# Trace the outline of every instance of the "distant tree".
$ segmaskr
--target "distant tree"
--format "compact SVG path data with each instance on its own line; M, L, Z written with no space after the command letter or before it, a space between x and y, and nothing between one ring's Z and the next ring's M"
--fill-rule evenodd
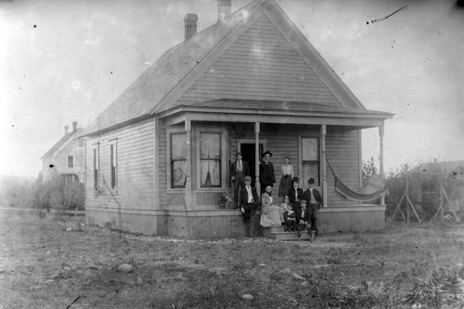
M372 176L377 175L377 168L375 164L375 161L373 157L371 157L371 158L367 160L363 160L362 174L362 178L364 183Z
M0 206L6 207L23 208L28 208L32 207L34 195L34 191L37 184L35 180L22 177L14 176L0 176Z
M64 178L61 176L56 176L50 180L39 185L35 193L34 203L36 208L47 209L49 212L51 209L59 211L72 210L78 209L79 210L84 210L85 202L85 190L83 184L76 182L70 183L66 183Z

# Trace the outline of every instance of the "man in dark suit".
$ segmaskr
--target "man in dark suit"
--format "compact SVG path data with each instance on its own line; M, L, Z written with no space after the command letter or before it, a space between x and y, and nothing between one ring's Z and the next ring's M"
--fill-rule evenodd
M295 176L292 180L292 188L288 191L287 196L289 197L289 201L292 206L294 211L301 209L299 204L301 199L303 195L303 191L299 186L299 178Z
M241 211L250 236L252 237L256 236L255 229L256 225L259 220L261 213L261 207L259 201L259 197L257 193L255 188L251 187L251 177L249 176L244 177L245 186L241 189L240 200Z
M250 171L247 162L242 160L242 154L239 152L237 152L236 157L236 161L231 164L230 167L231 182L232 182L234 190L234 208L238 208L239 198L239 189L244 186L244 182L245 176L250 176Z
M266 186L269 185L273 186L276 181L275 176L273 164L269 161L273 154L268 151L267 151L263 153L263 161L260 163L259 172L260 173L259 178L261 186L261 192L262 194L265 190Z
M303 194L302 199L307 200L309 205L308 208L310 219L311 226L310 241L314 241L314 236L319 234L317 226L318 215L318 211L321 206L322 208L323 202L322 197L319 191L314 188L315 182L314 178L310 178L308 181L309 188Z

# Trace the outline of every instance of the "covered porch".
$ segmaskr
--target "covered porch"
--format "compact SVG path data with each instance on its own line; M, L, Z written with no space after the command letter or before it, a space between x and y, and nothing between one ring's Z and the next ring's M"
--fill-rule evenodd
M240 211L232 209L219 209L218 196L225 192L231 192L230 185L229 164L234 161L236 152L241 151L252 169L251 175L258 192L260 192L259 173L259 165L264 151L269 150L274 154L270 161L274 163L277 185L281 177L280 167L285 157L289 157L295 173L301 180L300 187L306 190L308 177L316 178L317 187L323 195L324 206L320 211L320 232L347 231L363 231L383 229L385 225L384 219L385 209L384 196L379 204L362 204L358 202L343 201L334 194L334 181L327 166L327 157L338 175L354 190L362 185L361 129L378 127L380 143L380 172L383 177L383 137L384 119L390 118L390 114L362 109L356 110L313 103L262 101L216 100L185 106L180 105L157 115L157 119L164 124L166 131L166 164L168 181L165 202L159 206L166 211L167 235L202 237L215 236L221 237L246 235ZM172 138L173 134L185 135L185 162L183 162L183 186L175 188L170 181L175 175L172 145L176 142ZM206 157L203 148L213 144L216 150L208 150ZM277 197L276 188L272 196ZM280 203L280 199L275 198L276 203Z

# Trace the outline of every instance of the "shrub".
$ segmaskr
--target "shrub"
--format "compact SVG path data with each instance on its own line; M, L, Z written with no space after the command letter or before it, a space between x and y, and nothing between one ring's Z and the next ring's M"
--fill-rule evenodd
M53 209L58 211L73 210L84 210L85 204L85 189L83 184L76 182L66 183L64 177L58 176L38 186L36 192L34 201L35 207L48 210Z

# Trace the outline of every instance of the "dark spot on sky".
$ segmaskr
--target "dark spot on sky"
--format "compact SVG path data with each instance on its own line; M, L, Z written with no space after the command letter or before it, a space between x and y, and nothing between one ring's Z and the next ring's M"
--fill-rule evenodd
M113 74L113 72L110 72L110 74Z
M196 61L197 64L199 64L199 61Z
M457 0L456 5L456 6L460 8L464 8L464 0Z
M36 26L38 25L33 25L34 28L38 27Z

